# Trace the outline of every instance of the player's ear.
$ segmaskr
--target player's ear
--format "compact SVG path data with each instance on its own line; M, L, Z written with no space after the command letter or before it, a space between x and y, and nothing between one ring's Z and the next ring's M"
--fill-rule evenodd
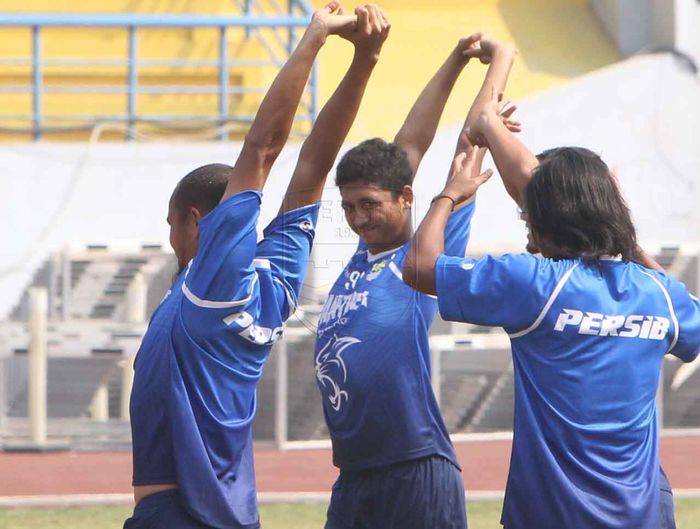
M192 223L196 226L198 226L200 220L201 220L202 216L201 212L195 207L190 207L189 213Z
M405 185L402 190L399 199L403 209L410 209L412 206L414 198L412 187L409 185Z

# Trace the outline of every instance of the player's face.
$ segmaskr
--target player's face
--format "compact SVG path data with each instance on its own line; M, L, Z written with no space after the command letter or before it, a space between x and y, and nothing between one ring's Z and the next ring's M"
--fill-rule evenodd
M189 262L197 253L198 239L198 216L193 212L194 208L187 212L183 212L173 206L173 201L171 197L168 212L167 222L170 226L170 244L174 251L177 258L179 271L183 270Z
M394 248L403 244L410 238L410 217L409 213L412 200L412 192L410 186L405 186L404 190L400 196L395 198L391 191L382 188L374 184L358 183L344 185L340 190L345 217L351 229L363 239L372 253L376 253Z

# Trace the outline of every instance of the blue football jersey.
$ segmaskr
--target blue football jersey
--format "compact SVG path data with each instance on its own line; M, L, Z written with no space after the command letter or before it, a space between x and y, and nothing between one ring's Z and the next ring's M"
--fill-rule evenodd
M476 260L441 256L436 265L436 280L441 315L446 319L505 328L511 338L515 392L514 439L502 521L507 528L659 529L658 438L655 400L662 360L667 352L689 361L696 357L700 348L700 303L690 295L682 284L667 275L621 260L554 260L523 254Z
M315 351L315 371L324 411L333 446L333 462L342 470L357 470L371 468L436 454L441 455L458 464L431 386L429 339L429 327L438 310L436 299L413 290L403 282L401 269L411 241L396 249L372 257L361 240L358 250L331 289L319 318ZM446 251L452 255L464 256L474 209L473 202L451 214L446 230Z
M260 206L260 193L245 190L225 200L200 221L198 254L176 280L169 294L154 314L135 362L135 377L131 406L134 458L134 485L176 482L188 511L205 524L220 527L254 528L259 526L253 464L252 423L256 409L256 386L271 347L283 334L283 323L295 307L308 263L319 205L315 204L280 215L265 229L263 241L256 245L256 227Z

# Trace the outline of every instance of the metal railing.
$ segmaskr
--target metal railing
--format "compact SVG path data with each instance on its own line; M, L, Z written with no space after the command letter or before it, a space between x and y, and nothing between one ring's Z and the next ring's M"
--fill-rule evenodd
M270 15L255 13L263 9L255 0L245 0L241 6L243 14L239 16L188 15L89 14L0 14L0 27L28 28L31 35L31 58L0 57L0 66L29 66L31 74L29 83L0 86L0 93L23 94L31 93L31 114L0 114L0 121L28 121L32 126L21 130L5 127L4 132L30 132L35 142L41 139L45 132L80 128L89 129L98 123L111 122L127 124L127 139L135 139L135 123L158 123L190 121L196 119L212 122L221 128L217 136L223 141L228 139L228 132L223 125L230 123L251 123L253 115L231 114L229 100L231 95L264 94L266 86L231 86L230 69L269 66L280 67L292 51L297 39L296 31L308 24L309 7L305 0L289 0L284 14L282 6L277 6L278 14ZM121 28L127 32L127 47L124 59L104 58L91 59L73 57L45 58L42 38L45 28ZM211 28L218 31L218 58L173 58L139 59L139 31L146 28L177 29ZM44 95L49 94L122 94L127 97L124 113L99 115L84 114L47 117L44 111ZM216 95L218 100L216 115L191 115L149 114L139 110L136 97L143 94L201 94ZM47 66L68 68L75 67L126 67L126 83L113 85L78 84L70 85L45 83L45 70ZM139 74L142 67L203 67L216 68L218 73L216 85L154 85L144 86L139 83ZM256 37L269 57L262 59L238 59L231 57L228 44L230 28L245 28L246 38ZM313 122L317 113L318 76L315 65L302 106L301 118ZM47 121L74 121L83 123L82 127L47 127ZM272 38L262 35L261 29L272 29ZM284 42L277 31L286 31Z

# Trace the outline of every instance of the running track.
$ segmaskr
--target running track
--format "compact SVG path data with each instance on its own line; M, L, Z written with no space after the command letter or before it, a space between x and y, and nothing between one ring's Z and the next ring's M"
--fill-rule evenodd
M0 453L0 497L19 496L131 493L131 454L127 452L108 453L59 453L37 454ZM256 470L259 493L328 493L338 471L331 465L330 450L296 450L283 452L259 446L256 450ZM502 491L505 485L511 445L510 441L457 442L456 449L463 471L467 492ZM674 437L661 438L661 460L674 489L700 489L700 436Z

